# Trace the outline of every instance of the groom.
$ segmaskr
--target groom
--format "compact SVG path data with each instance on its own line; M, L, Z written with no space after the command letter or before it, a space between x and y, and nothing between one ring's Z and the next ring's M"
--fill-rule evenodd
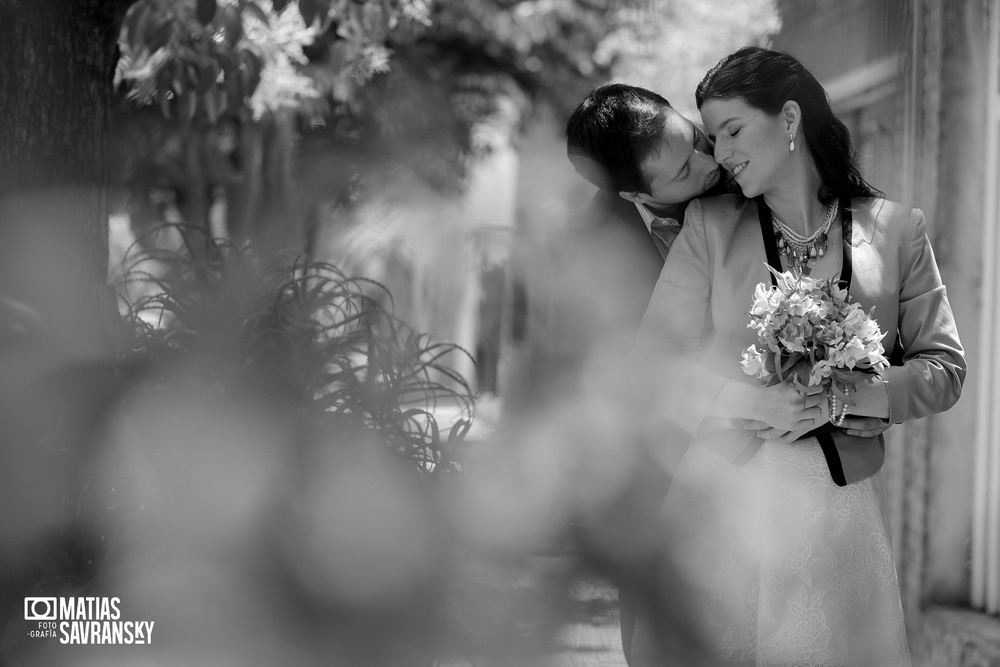
M577 107L568 120L566 129L567 155L577 172L599 189L584 215L598 223L608 214L625 226L644 228L648 234L655 219L679 229L687 203L695 197L738 191L713 157L714 147L701 129L674 109L665 98L649 90L624 84L607 84L592 91ZM660 246L657 233L649 237L664 258L672 239Z
M580 275L600 274L595 284L611 286L602 301L615 303L614 322L590 332L592 337L607 335L606 329L611 327L627 341L635 334L673 241L680 231L688 202L697 197L740 191L713 157L713 146L703 131L677 111L661 95L639 87L615 83L596 88L578 105L566 124L567 155L576 172L599 189L571 226L572 250L563 250L564 266L581 268ZM669 459L677 458L686 446L687 437L677 429L664 429L661 423L652 433L635 437L657 439L654 447L639 446L640 457L627 490L604 515L582 529L582 540L606 541L617 547L617 551L589 544L612 572L618 573L621 635L625 659L632 665L630 651L639 593L652 587L657 567L651 560L656 554L656 519L668 482L671 463L656 462L648 452L670 450ZM571 313L579 310L569 303L580 290L569 289L559 292L554 307L573 322L564 328L579 335L579 328ZM599 540L609 526L623 526L622 533L609 540ZM574 288L582 283L575 276L567 280Z
M714 147L701 129L674 109L666 99L650 90L623 84L607 84L592 91L573 112L566 125L567 156L577 172L599 190L573 222L570 241L560 253L563 261L556 264L556 272L564 267L569 288L553 293L553 310L564 312L565 327L552 329L562 349L591 349L593 340L565 344L581 336L580 318L573 314L584 308L591 338L607 333L608 327L593 326L593 293L579 287L588 276L593 284L610 285L614 291L603 298L616 304L611 317L615 331L635 334L670 247L681 228L687 203L697 197L741 192L713 157ZM623 551L642 552L648 542L630 545L628 539L643 541L643 526L655 532L657 514L669 481L669 466L646 460L636 466L636 475L627 493L603 518L603 525L640 526L629 538L614 543ZM632 665L631 647L638 593L649 586L642 573L656 571L649 563L608 562L609 567L632 574L632 583L621 582L619 595L622 644L626 659ZM865 436L878 434L887 428L878 419L850 418L843 425L848 434ZM665 440L676 455L686 445L686 437L659 424L650 437L658 439L659 449ZM590 301L568 304L582 292Z
M714 159L712 144L700 128L676 111L664 97L639 87L616 83L597 87L577 107L568 120L565 130L567 155L576 172L599 189L589 203L567 224L556 252L554 272L568 265L569 270L582 269L595 287L608 286L615 304L600 324L626 334L630 340L637 329L668 252L681 227L686 206L693 198L736 191L729 176ZM573 295L558 292L553 307L569 313L574 306L564 301ZM580 331L568 331L568 336L579 335Z

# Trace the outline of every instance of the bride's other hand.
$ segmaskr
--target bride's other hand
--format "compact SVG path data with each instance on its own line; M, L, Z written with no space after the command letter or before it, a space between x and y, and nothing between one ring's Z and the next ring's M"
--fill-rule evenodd
M886 420L875 417L867 417L847 416L844 420L840 428L845 431L848 435L860 437L874 437L882 433L889 428L890 423Z
M848 435L865 438L878 436L892 425L886 420L873 417L862 417L848 416L844 420L840 428ZM765 423L754 420L749 420L741 424L745 429L754 431L762 439L773 439L785 442L791 442L805 434L808 430L800 432L784 432L770 427Z

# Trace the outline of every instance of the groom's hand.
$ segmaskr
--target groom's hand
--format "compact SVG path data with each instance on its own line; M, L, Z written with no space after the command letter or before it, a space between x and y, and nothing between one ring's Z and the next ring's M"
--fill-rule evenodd
M788 444L796 440L812 430L813 427L803 429L795 431L785 431L769 426L763 422L748 420L742 427L747 430L755 431L756 435L763 440L776 440Z
M887 430L891 424L886 420L874 417L862 417L850 416L845 418L840 428L848 435L865 438L877 436ZM788 443L792 442L805 434L809 430L789 432L784 432L770 427L762 422L749 420L741 424L743 428L754 431L762 439L773 439Z
M891 424L886 420L874 417L847 416L840 427L844 431L849 435L859 437L874 437L882 433L889 428Z

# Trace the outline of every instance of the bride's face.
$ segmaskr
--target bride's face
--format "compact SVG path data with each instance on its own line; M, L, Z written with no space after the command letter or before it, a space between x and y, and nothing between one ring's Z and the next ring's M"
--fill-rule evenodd
M751 198L768 191L776 184L782 182L791 162L790 157L787 123L781 114L771 115L748 104L740 98L722 99L711 98L703 102L701 113L704 125L715 144L714 156L716 161L732 174L746 197Z

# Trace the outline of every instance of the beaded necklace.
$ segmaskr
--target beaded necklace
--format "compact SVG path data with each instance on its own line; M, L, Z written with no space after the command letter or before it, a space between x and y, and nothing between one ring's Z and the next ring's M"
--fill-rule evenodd
M829 206L822 226L813 233L807 237L797 233L771 213L771 221L777 237L776 243L780 254L785 257L791 267L800 270L803 275L809 275L815 262L824 255L827 247L828 233L837 212L837 202L833 201Z

